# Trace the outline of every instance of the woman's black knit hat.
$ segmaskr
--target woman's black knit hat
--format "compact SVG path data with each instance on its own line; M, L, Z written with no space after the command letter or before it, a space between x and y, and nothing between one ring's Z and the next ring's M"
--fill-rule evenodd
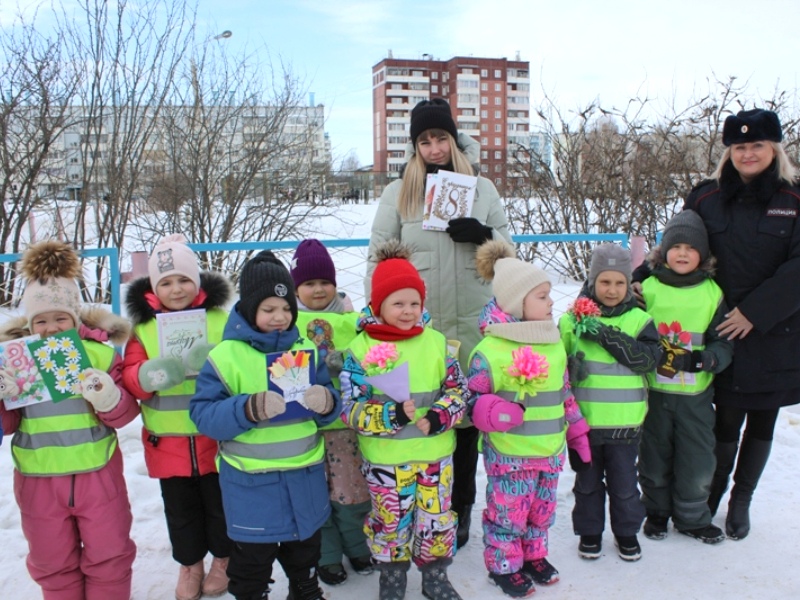
M286 266L269 250L265 250L258 253L244 265L240 278L240 293L239 312L251 326L255 328L255 318L259 306L264 299L275 296L282 298L289 304L292 314L292 320L290 327L294 325L297 319L298 309L294 288L294 282L290 273Z
M759 141L765 141L781 142L783 138L779 117L775 112L762 109L754 109L746 111L741 111L726 118L723 129L723 145L728 146L735 144Z
M411 143L416 147L416 141L420 134L430 129L440 129L446 131L455 139L459 136L456 125L453 119L450 107L447 101L441 98L434 98L430 100L424 100L418 103L411 111L410 132Z

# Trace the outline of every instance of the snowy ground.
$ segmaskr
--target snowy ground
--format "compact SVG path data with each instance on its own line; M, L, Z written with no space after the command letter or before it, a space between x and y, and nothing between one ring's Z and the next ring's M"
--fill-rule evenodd
M666 540L655 542L640 536L644 557L637 563L626 563L617 557L610 531L605 532L603 558L585 562L577 556L577 539L572 532L570 514L574 501L571 490L575 475L567 468L559 483L557 520L550 534L550 561L561 571L561 581L549 588L539 587L535 596L542 599L599 600L606 598L653 600L731 598L767 600L794 599L800 594L800 561L798 557L800 489L800 406L781 410L772 455L754 499L751 514L753 528L750 536L741 542L727 541L711 547L671 531ZM147 477L140 435L139 419L118 432L125 461L125 471L134 516L133 537L139 549L134 568L133 595L134 600L172 600L177 576L177 565L172 561L158 482ZM41 597L38 586L30 579L24 565L28 547L20 529L19 512L13 496L12 467L8 438L0 449L0 529L3 542L0 553L0 598L30 600ZM478 498L473 514L472 540L457 556L450 570L451 580L465 599L503 598L499 591L488 583L482 557L480 511L484 506L485 473L479 467ZM328 600L341 600L377 598L378 576L361 577L353 574L344 586L325 589ZM367 237L374 206L352 208L357 225L347 232L347 237ZM554 291L560 311L577 292L576 283L559 281ZM285 577L276 565L272 598L285 598L288 589ZM421 598L419 573L411 570L407 599ZM715 523L724 527L725 499ZM348 281L349 292L356 296L354 282ZM332 233L327 237L345 237Z

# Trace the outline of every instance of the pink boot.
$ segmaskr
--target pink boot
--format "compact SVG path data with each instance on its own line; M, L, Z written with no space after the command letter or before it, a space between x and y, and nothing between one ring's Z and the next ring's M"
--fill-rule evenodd
M175 593L176 600L199 600L201 596L201 586L204 575L204 565L202 560L192 566L180 566L179 579Z
M204 596L211 597L216 597L224 595L228 589L229 579L226 573L229 559L214 557L209 571L208 575L203 582L202 587L202 592Z

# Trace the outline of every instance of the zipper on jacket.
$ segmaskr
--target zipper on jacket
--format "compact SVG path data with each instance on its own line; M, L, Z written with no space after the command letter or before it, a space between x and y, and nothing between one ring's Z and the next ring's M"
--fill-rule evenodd
M196 447L194 435L189 437L190 449L190 454L192 466L192 472L191 476L195 477L199 476L199 470L197 458L196 453Z
M71 474L71 486L69 502L69 507L73 509L75 505L74 501L75 481L75 474Z

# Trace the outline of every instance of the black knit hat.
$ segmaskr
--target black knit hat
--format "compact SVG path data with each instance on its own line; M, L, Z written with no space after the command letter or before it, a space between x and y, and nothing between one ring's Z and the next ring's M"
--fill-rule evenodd
M710 251L707 231L701 217L695 212L691 210L684 210L671 218L665 226L661 242L662 253L666 258L666 254L675 244L686 243L699 252L701 263L708 258Z
M728 146L735 144L767 140L768 141L781 142L783 137L779 117L775 112L762 109L754 109L739 112L726 118L723 129L723 145Z
M411 143L416 147L416 141L420 134L431 129L440 129L446 131L455 139L459 136L456 125L453 119L450 107L447 101L441 98L434 98L430 100L424 100L418 103L411 111L410 132Z
M294 282L289 271L283 263L268 249L260 252L248 261L243 267L240 278L240 293L239 312L251 326L255 328L255 319L258 308L262 301L273 296L283 298L289 304L292 314L290 328L296 323L298 312L297 302L294 290Z

